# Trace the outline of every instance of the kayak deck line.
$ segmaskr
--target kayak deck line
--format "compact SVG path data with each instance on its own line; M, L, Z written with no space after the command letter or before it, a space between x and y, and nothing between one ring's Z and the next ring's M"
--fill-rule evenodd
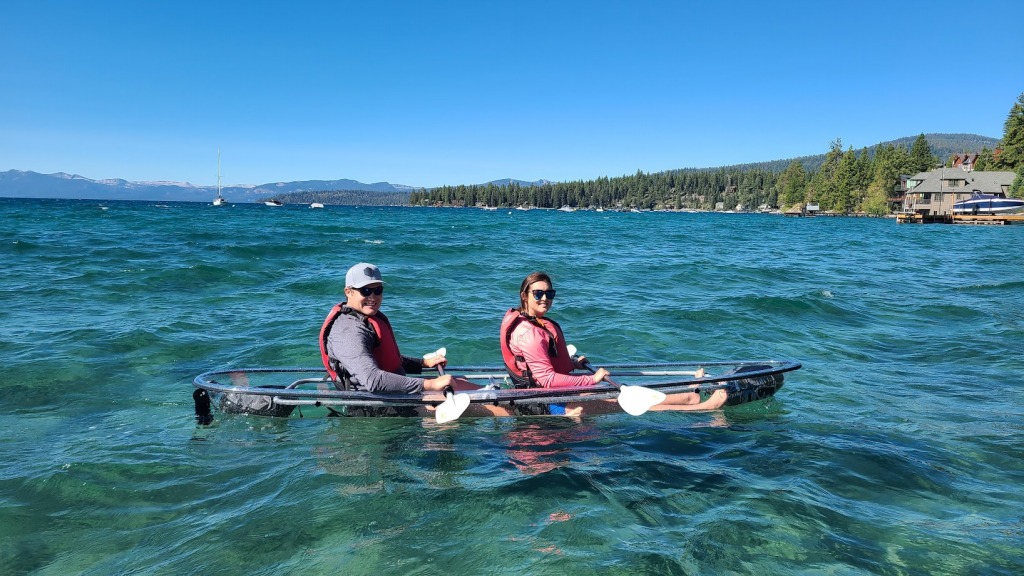
M284 367L280 368L249 368L213 370L194 377L193 386L220 397L221 411L286 416L295 406L347 406L373 408L399 408L436 407L446 399L439 391L416 394L380 394L364 391L338 389L322 368ZM788 360L747 360L741 361L630 363L604 365L618 379L668 394L696 392L705 394L724 388L729 394L728 406L770 397L783 385L784 373L802 368L799 363ZM470 403L514 406L577 403L615 399L620 393L618 388L607 383L584 387L560 388L507 388L506 371L494 366L452 366L445 369L447 373L459 375L466 379L488 381L481 389L460 391L468 396ZM708 368L726 370L717 374L705 373L699 378L695 375ZM436 370L426 369L428 374Z

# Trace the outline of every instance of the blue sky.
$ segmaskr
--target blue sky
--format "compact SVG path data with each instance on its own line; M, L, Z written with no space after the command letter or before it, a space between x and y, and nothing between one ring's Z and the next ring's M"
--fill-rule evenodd
M501 178L571 180L769 160L822 153L836 137L855 149L922 132L973 133L1000 138L1008 111L1024 89L1024 3L1017 1L843 2L527 1L505 2L201 2L8 0L0 5L0 170L64 171L88 177L216 183L216 150L222 150L224 185L339 178L422 186L480 183Z

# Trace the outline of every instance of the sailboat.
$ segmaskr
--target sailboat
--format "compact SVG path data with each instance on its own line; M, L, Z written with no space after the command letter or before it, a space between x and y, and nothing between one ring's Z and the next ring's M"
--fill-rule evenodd
M221 191L221 165L220 150L218 150L218 169L217 192L217 197L213 200L212 205L215 206L219 206L226 205L226 199L222 196Z

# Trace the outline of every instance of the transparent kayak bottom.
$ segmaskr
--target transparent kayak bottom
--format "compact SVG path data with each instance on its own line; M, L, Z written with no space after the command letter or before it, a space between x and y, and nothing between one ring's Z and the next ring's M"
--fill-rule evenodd
M197 418L201 420L215 405L222 413L282 417L290 417L297 407L318 407L328 416L422 417L428 415L446 399L438 392L405 395L379 394L362 391L340 389L319 368L253 368L216 370L199 375L194 380ZM605 365L617 383L630 386L641 386L671 395L696 393L704 399L719 388L728 394L725 406L735 406L771 397L782 387L785 373L802 367L795 361L763 360L759 361L638 363ZM445 373L458 375L480 385L480 389L463 391L469 398L471 406L478 405L467 416L512 416L557 414L565 404L582 405L584 413L621 412L607 408L620 394L618 387L605 383L596 386L565 388L513 388L503 368L480 366L450 366ZM429 377L434 373L429 370L423 375Z

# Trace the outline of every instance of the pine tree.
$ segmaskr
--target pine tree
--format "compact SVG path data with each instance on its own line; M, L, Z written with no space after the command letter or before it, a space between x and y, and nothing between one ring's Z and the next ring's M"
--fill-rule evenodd
M1016 176L1009 190L1011 197L1018 198L1024 198L1024 162L1017 167Z
M1004 134L999 146L1001 150L997 157L997 166L1003 169L1013 170L1024 164L1024 93L1022 93L1015 104L1011 108L1004 126Z
M933 156L929 143L922 132L912 145L910 152L913 169L918 172L930 171L937 163L937 159Z
M822 165L812 178L809 187L810 199L819 203L822 210L843 210L843 203L838 189L837 174L843 155L841 139L837 139L830 143L830 148Z
M994 160L993 151L987 147L983 147L974 165L974 170L983 171L991 169L994 165Z

